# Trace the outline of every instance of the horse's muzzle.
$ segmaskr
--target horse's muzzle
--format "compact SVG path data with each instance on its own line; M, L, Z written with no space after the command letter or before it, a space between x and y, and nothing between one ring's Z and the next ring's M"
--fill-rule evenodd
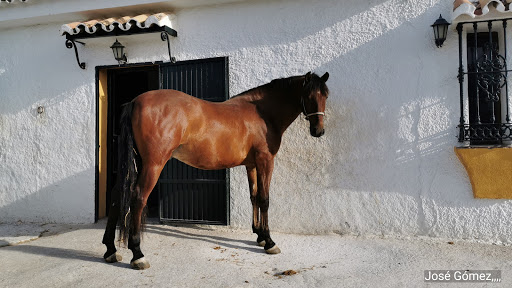
M322 128L322 129L311 128L310 131L311 136L316 137L320 137L324 135L325 133L325 129Z

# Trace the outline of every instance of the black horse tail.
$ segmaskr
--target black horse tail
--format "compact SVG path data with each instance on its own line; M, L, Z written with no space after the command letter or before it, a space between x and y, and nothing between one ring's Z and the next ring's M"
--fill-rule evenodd
M118 219L119 233L119 239L123 241L126 245L130 230L133 229L131 221L130 208L136 195L135 194L135 186L137 181L138 171L141 162L135 147L132 126L132 119L133 101L123 105L124 106L120 120L120 133L118 139L118 161L117 186L119 198L119 215Z

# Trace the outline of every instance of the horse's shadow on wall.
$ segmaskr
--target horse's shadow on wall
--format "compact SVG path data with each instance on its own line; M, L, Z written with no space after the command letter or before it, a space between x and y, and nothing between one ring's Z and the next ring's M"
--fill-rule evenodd
M311 159L322 163L325 167L312 189L344 190L354 192L396 193L406 197L414 197L423 192L417 182L420 177L429 182L441 169L432 169L433 162L457 175L465 173L452 150L456 143L459 105L458 98L458 83L456 78L457 64L453 63L453 77L432 76L428 61L442 61L443 55L439 55L431 38L427 37L412 41L407 38L416 33L431 33L430 27L423 27L423 19L443 9L444 4L440 3L428 8L420 14L402 21L399 25L377 27L383 32L370 39L356 41L357 46L342 52L315 69L321 71L329 71L332 76L328 85L331 91L326 110L326 137L331 139L311 149ZM453 36L445 46L456 45ZM440 90L431 90L434 85L441 85ZM308 139L304 147L314 146ZM351 43L347 41L339 39L339 43ZM471 189L467 181L465 189ZM349 36L340 34L340 38ZM402 45L409 40L409 45ZM472 195L461 195L468 198Z

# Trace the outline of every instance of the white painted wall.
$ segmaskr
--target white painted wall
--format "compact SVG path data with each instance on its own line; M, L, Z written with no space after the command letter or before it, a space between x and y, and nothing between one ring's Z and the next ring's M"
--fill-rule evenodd
M283 144L277 158L271 190L270 225L273 230L307 233L331 232L394 235L420 235L510 243L512 227L507 216L512 214L512 201L474 199L466 173L454 154L459 113L457 72L458 64L457 34L452 30L442 50L435 47L430 26L441 12L448 20L452 1L388 0L362 1L326 1L251 1L214 6L179 9L175 11L179 37L171 43L178 60L223 56L230 56L230 94L234 95L277 78L306 73L310 70L331 75L328 84L331 91L327 110L326 135L320 139L309 137L307 121L298 119L285 134ZM0 150L0 221L73 222L93 222L94 215L95 66L115 64L109 48L114 38L87 40L86 47L79 47L81 60L88 64L87 70L78 69L72 50L65 49L63 37L57 35L61 22L0 31ZM251 212L245 169L239 166L231 171L231 225L250 230ZM166 44L156 34L118 38L127 48L128 58L131 63L168 59ZM38 116L35 111L38 104L46 107L45 115Z

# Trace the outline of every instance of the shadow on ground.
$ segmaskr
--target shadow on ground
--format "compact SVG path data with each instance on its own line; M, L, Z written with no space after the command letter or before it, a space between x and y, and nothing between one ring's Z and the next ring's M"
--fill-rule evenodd
M252 241L228 238L217 236L197 234L193 233L176 230L172 229L168 226L150 226L146 227L146 232L158 234L164 236L168 236L169 238L173 237L183 239L196 240L211 243L213 244L235 249L247 250L247 251L255 253L265 253L264 249L256 247L256 240Z
M172 243L173 239L199 241L227 248L238 249L260 254L265 253L263 247L258 247L255 241L229 238L218 236L208 235L215 230L202 227L179 227L185 228L189 231L174 230L172 226L156 225L149 224L146 228L144 234L150 235L153 234L158 237L165 236L165 242ZM10 243L4 240L0 240L0 246L6 246L3 248L12 251L17 251L22 253L64 259L71 259L88 262L112 265L122 268L130 268L130 264L121 262L117 263L106 263L101 255L86 247L82 249L74 249L55 247L41 246L28 243L19 243L20 245ZM46 230L48 233L41 234L43 238L78 230L89 229L102 231L105 224L102 220L98 223L82 227L78 227L70 230L69 225L63 229L59 229L55 226L56 232L52 229ZM101 237L97 239L97 243L90 243L92 246L101 245ZM116 240L117 245L120 243ZM191 233L196 231L198 233Z

